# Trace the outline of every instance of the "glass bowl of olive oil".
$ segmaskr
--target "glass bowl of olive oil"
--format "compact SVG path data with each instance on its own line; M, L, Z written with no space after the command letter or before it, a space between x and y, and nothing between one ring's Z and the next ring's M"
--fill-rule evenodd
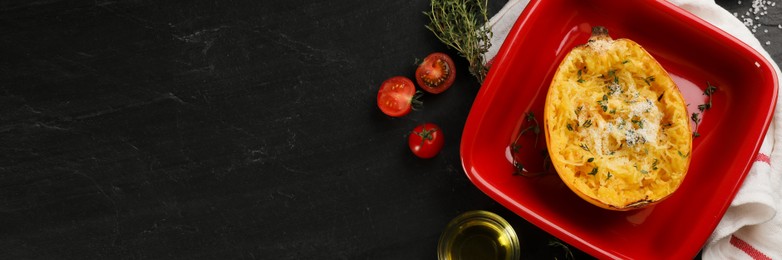
M490 212L478 210L466 212L458 216L449 222L440 238L438 248L438 259L443 260L469 260L473 259L480 260L514 260L519 259L520 255L519 241L517 236L511 225L500 216Z

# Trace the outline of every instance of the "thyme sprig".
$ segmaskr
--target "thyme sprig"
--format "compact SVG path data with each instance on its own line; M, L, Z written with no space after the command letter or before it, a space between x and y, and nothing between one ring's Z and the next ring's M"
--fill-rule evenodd
M692 113L691 118L692 120L695 124L695 129L693 133L693 137L699 137L700 135L698 131L698 127L700 122L701 122L701 118L699 117L699 113Z
M716 86L711 85L707 80L707 87L704 91L704 95L708 96L708 102L704 104L699 105L698 108L702 113L706 110L710 109L712 106L712 95L716 90Z
M706 112L704 111L711 109L712 105L712 96L717 89L715 85L709 84L711 83L707 81L707 87L704 91L703 95L709 96L708 97L708 102L700 105L698 105L698 108L701 113L700 114L702 114ZM693 137L699 137L700 133L697 131L699 123L701 122L701 118L699 116L699 113L693 113L691 117L691 119L695 122L696 128L695 126L695 131L693 133Z
M430 19L430 24L426 25L426 28L433 32L438 39L449 47L454 49L469 62L469 71L473 75L482 83L488 71L488 67L485 66L485 59L483 55L487 52L491 45L490 41L492 34L490 27L484 26L488 21L487 8L488 0L431 0L431 10L423 13Z
M512 163L515 169L514 175L531 176L537 176L546 172L536 173L528 173L527 169L520 162L516 161L516 155L519 151L522 146L518 143L521 136L530 131L535 134L535 142L534 146L537 147L537 145L541 131L538 120L535 117L534 112L527 112L525 115L525 122L530 123L530 125L525 128L521 129L511 145L510 145L513 156L513 161ZM544 157L544 169L548 170L546 167L548 158L548 154L544 149L543 153Z
M575 259L573 254L572 252L567 245L562 242L558 240L549 240L548 245L548 246L558 248L560 248L564 254L564 259ZM555 259L557 259L556 256Z

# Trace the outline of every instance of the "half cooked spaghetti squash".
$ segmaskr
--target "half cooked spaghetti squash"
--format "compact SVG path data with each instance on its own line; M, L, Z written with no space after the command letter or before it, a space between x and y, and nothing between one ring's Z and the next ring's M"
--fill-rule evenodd
M576 47L567 54L555 74L547 95L544 114L546 139L551 160L563 182L578 195L593 204L610 210L628 210L652 205L666 198L680 186L687 172L692 144L690 125L685 102L678 88L668 74L651 55L635 42L627 39L612 40L604 27L595 27L587 44Z

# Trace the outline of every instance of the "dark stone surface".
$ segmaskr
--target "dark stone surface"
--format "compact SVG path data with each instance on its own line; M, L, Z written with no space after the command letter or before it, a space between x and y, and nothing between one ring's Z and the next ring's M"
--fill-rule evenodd
M434 259L439 234L450 219L467 210L481 209L496 212L510 221L521 237L523 258L564 258L561 250L546 245L554 238L498 205L474 187L461 170L458 147L464 122L480 85L468 75L466 61L457 57L458 76L454 87L440 95L424 97L425 108L401 119L386 118L375 106L378 84L390 76L414 74L414 61L436 50L456 56L425 29L428 1L349 1L327 2L297 1L29 1L11 0L0 4L0 185L0 259L111 258L352 259ZM443 153L430 160L415 159L406 146L406 133L425 120L440 124L447 139ZM756 33L776 60L782 59L781 6L775 6L762 20L769 32ZM720 1L733 12L745 12L751 2ZM493 13L505 2L490 2Z

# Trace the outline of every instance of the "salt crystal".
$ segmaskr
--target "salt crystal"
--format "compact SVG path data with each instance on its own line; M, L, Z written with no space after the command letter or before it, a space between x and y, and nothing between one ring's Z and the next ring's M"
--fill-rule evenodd
M765 43L766 45L770 45L772 43L770 41L766 41Z

